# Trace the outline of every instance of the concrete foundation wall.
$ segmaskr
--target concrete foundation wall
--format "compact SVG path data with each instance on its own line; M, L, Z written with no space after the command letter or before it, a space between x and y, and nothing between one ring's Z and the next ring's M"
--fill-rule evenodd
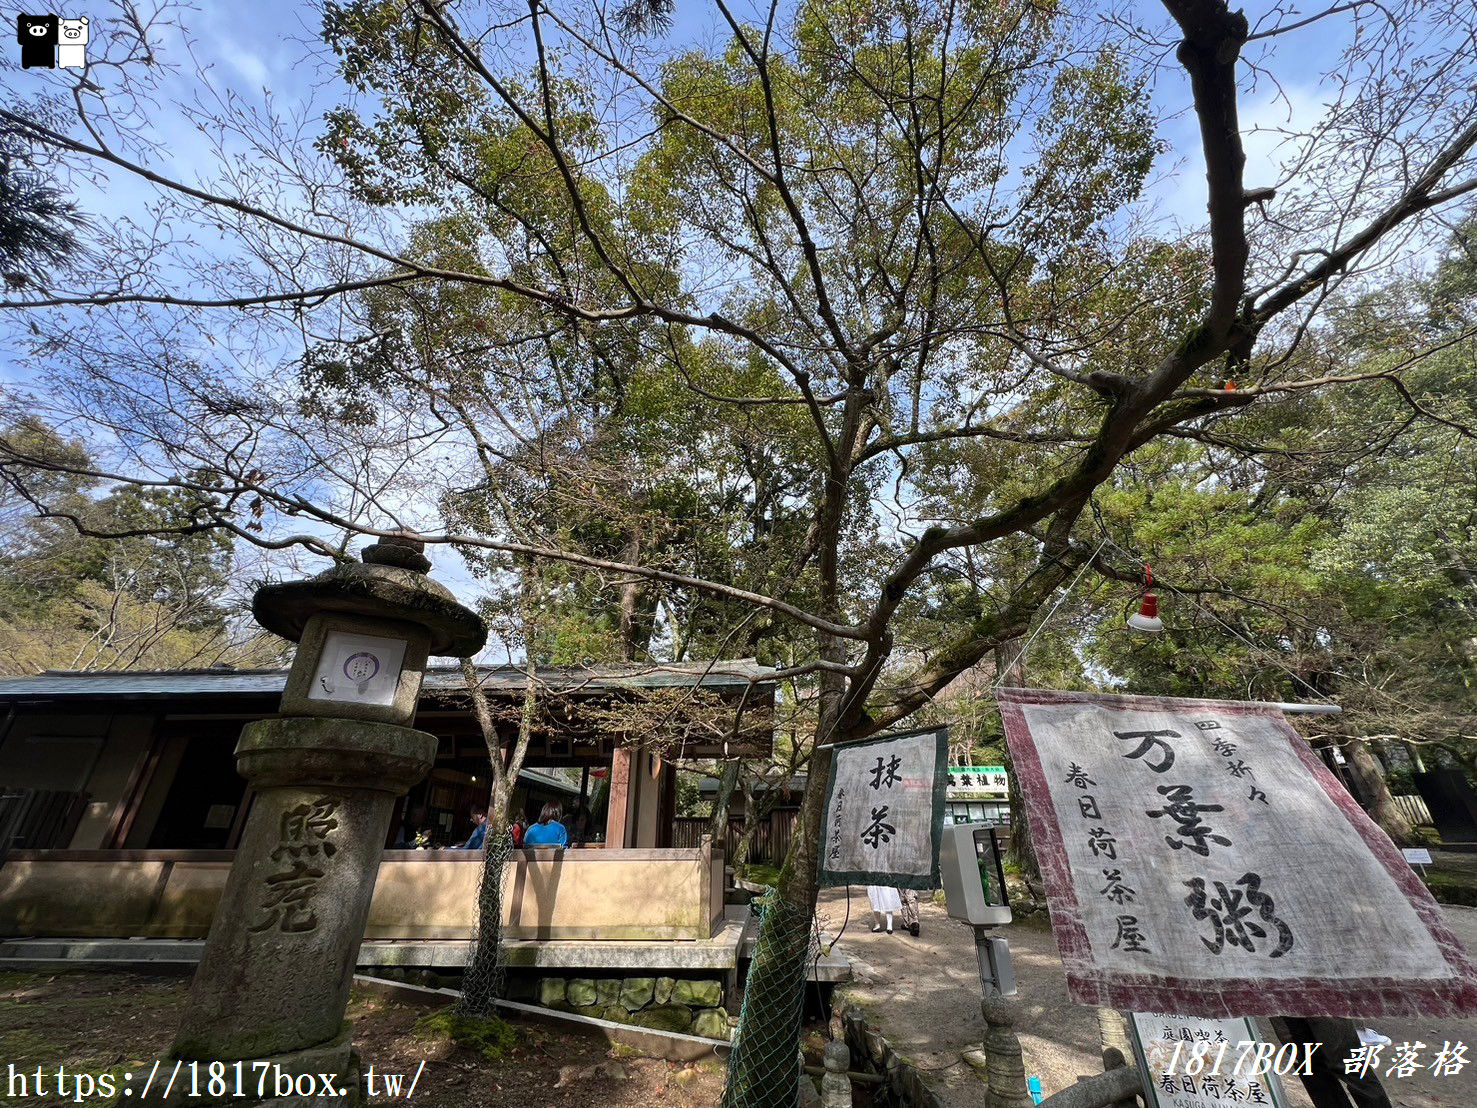
M712 874L710 861L699 851L651 850L572 852L562 861L551 852L525 851L533 856L506 868L504 876L504 924L511 938L553 939L559 938L658 939L709 938L717 921L710 917L708 894Z
M39 936L121 937L168 932L156 931L156 905L170 871L169 863L159 860L140 860L117 864L100 860L59 863L33 859L37 856L62 852L13 852L0 871L0 937Z
M504 872L504 934L511 939L709 939L721 921L722 857L704 849L652 850L571 850L560 856L552 849L520 851ZM233 855L224 851L15 851L0 866L0 936L204 938L224 888ZM478 852L387 851L381 864L365 937L372 939L470 939L483 857Z
M721 870L715 870L713 855L702 850L573 850L562 853L538 848L524 850L505 868L503 882L504 934L511 939L707 939L722 916L712 910L711 887L716 882L721 890ZM385 852L365 938L459 938L469 936L475 923L477 889L482 866L480 854L469 852L453 860L440 858L427 862L421 852Z

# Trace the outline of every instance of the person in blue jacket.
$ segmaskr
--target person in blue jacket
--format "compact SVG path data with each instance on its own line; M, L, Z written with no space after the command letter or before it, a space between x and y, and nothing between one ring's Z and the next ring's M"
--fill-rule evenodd
M468 839L459 849L475 850L484 848L487 831L487 815L485 810L474 810L472 816L475 827Z
M549 802L541 809L539 821L526 830L522 844L527 847L555 845L567 848L569 841L567 830L562 823L562 810L558 802Z

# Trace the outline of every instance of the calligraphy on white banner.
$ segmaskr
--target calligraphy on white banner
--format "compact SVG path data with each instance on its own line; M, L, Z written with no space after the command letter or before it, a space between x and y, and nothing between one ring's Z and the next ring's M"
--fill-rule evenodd
M938 859L947 771L947 730L938 729L887 736L838 748L834 754L822 831L818 882L822 885L872 884L931 890L938 886Z
M1206 1016L1281 1015L1301 1016L1462 1015L1477 1012L1477 974L1425 888L1397 851L1274 708L1256 704L1004 689L998 696L1072 994L1080 1002L1132 1010L1174 1011Z

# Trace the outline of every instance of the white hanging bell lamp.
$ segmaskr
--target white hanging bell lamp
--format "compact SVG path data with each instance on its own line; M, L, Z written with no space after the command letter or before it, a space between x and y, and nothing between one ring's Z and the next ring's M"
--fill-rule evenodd
M1157 595L1147 590L1142 597L1139 611L1130 616L1126 622L1129 629L1146 634L1156 634L1164 631L1164 625L1158 614ZM1145 564L1146 586L1152 588L1152 567Z

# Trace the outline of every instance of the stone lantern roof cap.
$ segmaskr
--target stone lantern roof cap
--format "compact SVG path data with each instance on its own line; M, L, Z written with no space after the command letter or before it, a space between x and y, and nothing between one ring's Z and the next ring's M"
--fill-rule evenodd
M258 589L253 598L253 616L265 629L298 643L310 617L324 612L406 622L426 627L430 634L429 655L470 658L483 648L487 637L486 626L476 613L459 603L447 588L425 575L431 564L422 552L423 543L392 537L364 549L364 563L343 562L310 579L269 584Z

